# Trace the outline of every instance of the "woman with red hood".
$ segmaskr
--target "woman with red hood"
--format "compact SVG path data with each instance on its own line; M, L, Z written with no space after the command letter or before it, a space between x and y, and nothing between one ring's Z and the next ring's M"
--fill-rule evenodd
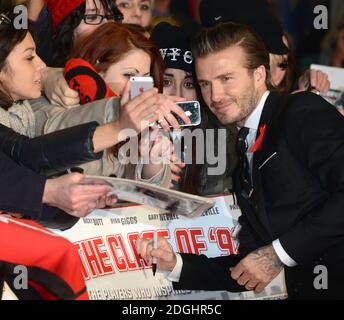
M122 14L117 10L113 0L44 0L36 0L28 2L29 18L34 21L33 28L38 49L38 53L46 64L51 67L63 67L68 59L68 57L72 50L76 40L82 36L92 32L101 25L109 21L122 21Z

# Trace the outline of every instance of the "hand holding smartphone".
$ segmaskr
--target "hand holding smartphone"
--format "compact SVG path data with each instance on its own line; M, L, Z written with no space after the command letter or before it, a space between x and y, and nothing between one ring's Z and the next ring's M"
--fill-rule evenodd
M185 113L191 120L191 124L187 124L174 112L172 112L173 116L174 116L181 127L192 126L196 126L200 124L201 120L200 103L197 101L188 101L186 102L176 102L177 105L182 108ZM130 78L131 87L130 92L130 100L138 96L144 92L153 88L154 84L152 77L140 77L136 76ZM158 128L162 128L160 124L158 124Z

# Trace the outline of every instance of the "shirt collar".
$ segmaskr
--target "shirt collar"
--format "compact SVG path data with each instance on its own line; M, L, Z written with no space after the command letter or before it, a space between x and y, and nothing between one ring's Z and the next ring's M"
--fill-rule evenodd
M266 91L263 95L259 103L255 109L247 119L245 122L245 123L244 127L248 127L246 128L257 130L259 125L260 120L264 105L269 95L270 91Z

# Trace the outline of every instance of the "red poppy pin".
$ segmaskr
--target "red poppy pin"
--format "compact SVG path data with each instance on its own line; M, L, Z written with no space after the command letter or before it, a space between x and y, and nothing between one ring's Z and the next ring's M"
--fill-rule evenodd
M262 148L263 139L265 134L266 126L266 124L262 124L259 128L259 135L251 149L250 152L254 153Z

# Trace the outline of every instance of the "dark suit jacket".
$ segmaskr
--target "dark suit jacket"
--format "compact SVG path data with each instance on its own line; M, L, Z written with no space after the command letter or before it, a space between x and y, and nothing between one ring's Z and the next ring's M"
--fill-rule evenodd
M241 257L255 249L272 243L275 239L279 239L284 249L299 266L286 269L286 281L290 298L333 298L344 297L341 290L344 286L344 119L333 107L320 97L311 93L302 93L284 97L272 92L266 102L259 123L267 125L262 148L254 154L253 167L253 178L254 192L249 203L240 196L240 186L235 186L239 204L243 213L240 219L242 229L239 235L241 246ZM237 264L233 257L224 257L209 259L204 257L191 258L187 255L183 255L184 266L180 282L174 287L191 289L192 285L197 283L196 287L208 290L235 289L235 284L229 278L228 264ZM315 290L313 284L315 277L314 269L315 265L325 265L328 269L328 290ZM216 269L217 273L212 273L209 265ZM193 273L184 273L193 268Z

